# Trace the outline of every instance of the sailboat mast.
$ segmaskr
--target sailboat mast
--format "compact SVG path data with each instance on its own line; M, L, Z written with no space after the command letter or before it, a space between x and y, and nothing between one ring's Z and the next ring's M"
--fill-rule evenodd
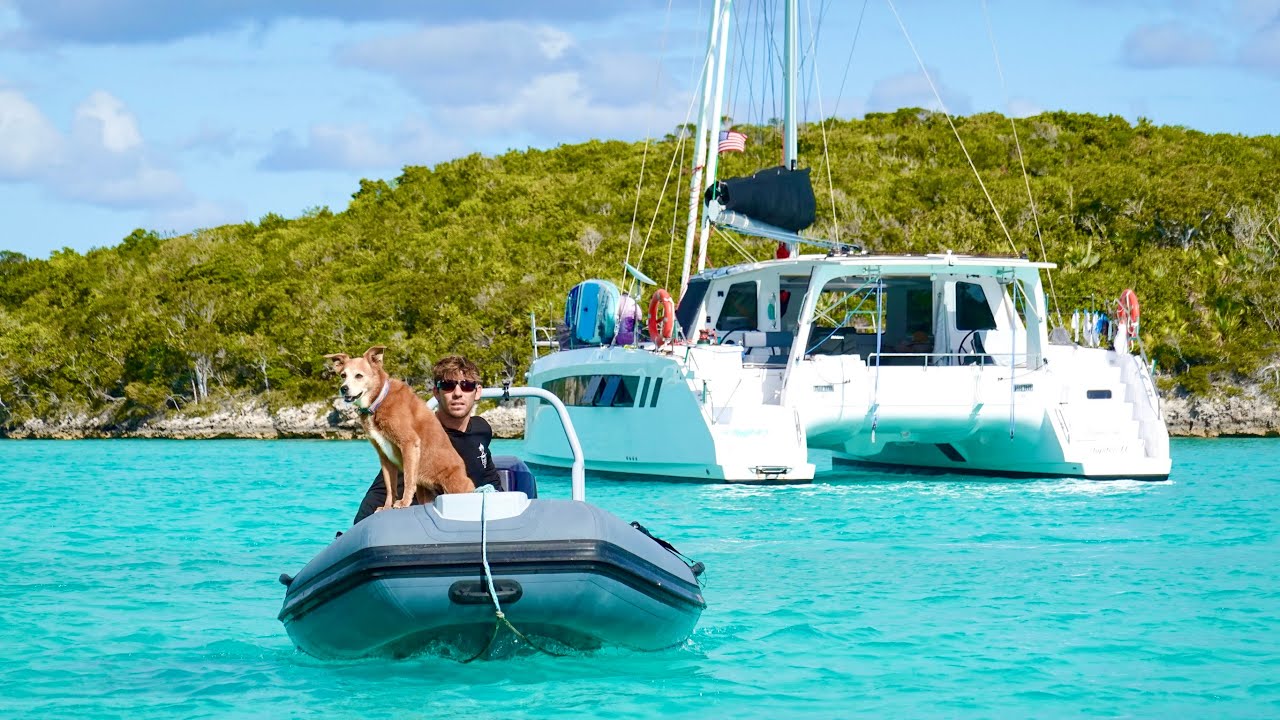
M784 77L784 134L783 165L789 170L796 170L797 158L797 117L798 35L798 1L788 0L786 4L784 30L785 34L784 47L785 60Z
M798 59L798 0L787 0L785 9L784 42L785 65L784 70L784 129L783 166L788 170L796 170L798 161L798 132L797 93L799 64ZM785 245L788 257L797 253L797 243L788 241Z
M719 29L720 36L717 49L717 62L714 95L708 138L708 145L706 155L706 185L712 185L716 180L719 151L719 138L721 126L725 80L727 65L727 50L729 35L729 23L733 0L723 0ZM700 227L700 231L697 269L700 273L705 269L709 231L709 221L704 212Z
M681 282L678 297L682 297L689 281L694 241L698 228L699 211L703 186L703 173L708 141L707 134L707 124L713 98L715 70L717 66L715 59L718 40L722 0L715 0L708 40L707 54L703 66L700 110L697 126L697 134L690 185L689 205Z

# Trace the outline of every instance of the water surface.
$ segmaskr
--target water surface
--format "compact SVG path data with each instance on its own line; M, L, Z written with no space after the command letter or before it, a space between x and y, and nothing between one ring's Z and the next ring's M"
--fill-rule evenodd
M910 717L1278 717L1280 709L1280 440L1177 440L1170 482L927 478L830 469L812 486L759 488L588 479L588 499L627 520L638 520L705 565L708 608L686 646L654 654L607 649L571 658L532 656L468 665L433 657L341 663L320 662L295 652L276 616L284 593L276 575L295 572L349 521L377 465L368 443L327 441L0 441L0 528L0 717L178 717L537 717L607 714L621 718L906 716ZM543 496L568 497L567 474L539 477ZM518 454L520 442L507 441L495 449Z

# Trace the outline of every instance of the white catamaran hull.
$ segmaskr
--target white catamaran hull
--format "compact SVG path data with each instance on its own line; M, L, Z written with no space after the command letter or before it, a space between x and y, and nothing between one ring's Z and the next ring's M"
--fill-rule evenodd
M635 348L601 347L562 351L543 357L529 374L529 384L560 390L583 446L591 449L585 465L589 471L655 476L660 479L775 484L812 481L815 466L808 462L804 429L793 409L760 403L760 381L754 382L756 403L731 406L713 404L712 363L732 364L738 351L718 352L709 345L691 354L702 360L703 378L672 356ZM554 407L531 401L527 406L525 454L531 464L567 467L568 452ZM749 380L743 386L743 399L753 391Z
M714 378L684 377L686 366L671 357L642 350L603 348L555 353L555 368L544 362L529 378L531 385L606 367L615 374L631 374L650 387L643 406L568 408L592 459L587 461L587 470L678 480L736 482L806 482L814 477L806 446L831 450L836 460L907 468L1017 476L1162 479L1169 475L1168 437L1162 424L1141 419L1146 397L1126 397L1125 369L1134 374L1145 373L1136 357L1099 349L1065 348L1049 356L1089 372L1058 371L1053 364L1010 378L1007 368L996 365L918 368L881 367L877 403L874 368L823 358L801 364L794 373L795 401L805 412L759 402L771 389L770 374L781 375L777 369L746 366ZM528 405L526 448L531 462L567 468L570 460L551 407ZM684 348L692 359L715 352L716 346ZM652 396L659 377L662 381L657 399Z
M738 482L806 482L814 476L807 448L829 449L838 461L996 475L1163 479L1170 473L1169 441L1150 371L1140 356L1109 348L1049 343L1037 264L1018 259L944 256L806 257L726 268L696 278L685 323L720 330L718 341L655 350L651 342L638 347L599 346L561 350L534 359L528 381L561 397L589 450L588 469L679 480ZM526 443L533 463L566 467L570 456L552 409L531 402L526 417ZM747 310L734 309L733 293L742 292ZM775 297L807 299L775 307ZM751 329L724 331L743 320ZM1020 290L1009 295L1010 277Z

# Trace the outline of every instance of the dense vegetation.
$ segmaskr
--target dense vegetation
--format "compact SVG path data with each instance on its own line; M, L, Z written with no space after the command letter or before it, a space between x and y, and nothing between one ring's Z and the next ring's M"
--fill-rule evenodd
M271 213L259 221L166 238L139 229L116 246L81 254L66 249L43 261L0 251L0 428L28 418L92 414L125 424L165 411L199 412L225 398L265 397L273 407L324 398L334 391L323 375L322 354L386 344L394 373L420 381L443 352L461 351L477 359L490 380L523 372L530 358L530 311L548 323L560 314L565 290L585 276L619 279L624 256L669 287L678 284L688 173L663 179L686 143L672 135L657 143L595 142L493 157L469 156L430 168L409 166L395 181L363 180L346 212L317 209L291 221ZM1122 287L1136 287L1143 302L1143 336L1165 379L1194 392L1258 371L1280 351L1280 300L1273 285L1280 254L1280 138L1213 135L1115 118L1051 112L1017 124L1037 213L1032 215L1010 121L994 113L957 119L957 127L1020 252L1039 258L1038 219L1063 314L1085 307L1109 308ZM809 126L801 134L801 155L811 160L821 219L813 232L862 244L872 251L1010 253L1011 248L944 117L914 109L827 124ZM750 127L748 152L723 158L722 175L744 174L777 162L777 131ZM710 251L712 265L739 262L743 256L727 242L716 242ZM742 249L758 258L770 256L772 244L739 239ZM643 161L646 173L639 202L635 195Z

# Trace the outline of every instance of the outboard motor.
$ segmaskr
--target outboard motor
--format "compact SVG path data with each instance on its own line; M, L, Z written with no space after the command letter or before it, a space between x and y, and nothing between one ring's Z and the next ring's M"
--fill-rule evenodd
M529 499L537 499L536 479L527 465L516 456L494 456L494 462L499 474L502 491L515 491L524 492Z

